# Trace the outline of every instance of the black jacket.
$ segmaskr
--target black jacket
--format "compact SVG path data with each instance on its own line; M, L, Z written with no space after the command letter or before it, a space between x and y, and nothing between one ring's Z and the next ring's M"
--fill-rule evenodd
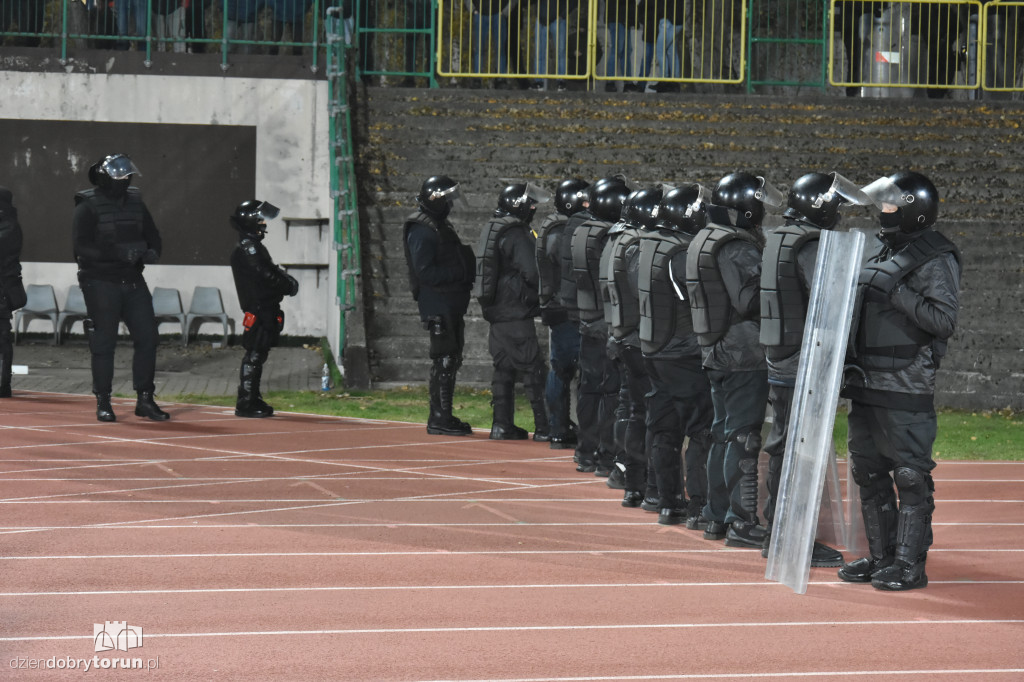
M539 276L535 257L536 245L528 224L519 223L504 230L497 242L496 254L498 279L494 301L482 307L483 317L490 322L506 322L530 319L539 315L538 280Z
M76 204L72 227L74 254L79 267L79 277L118 282L141 282L144 265L158 261L162 248L162 241L154 222L137 189L130 187L126 195L118 198L108 196L98 189L85 190L75 195Z
M425 214L415 213L408 218L405 227L405 244L407 261L413 286L413 294L418 304L421 317L425 322L428 317L443 315L464 315L468 307L476 270L473 249L461 241L448 221L429 223Z
M275 316L279 311L284 296L289 295L295 291L295 281L274 263L268 251L261 241L248 236L243 236L231 254L230 263L240 306L244 312L252 313L258 317Z

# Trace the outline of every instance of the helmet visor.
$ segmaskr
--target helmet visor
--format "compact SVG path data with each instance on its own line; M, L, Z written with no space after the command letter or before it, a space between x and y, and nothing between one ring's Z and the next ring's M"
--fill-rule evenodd
M711 191L698 183L692 186L697 187L697 195L694 201L687 206L686 215L687 217L691 217L694 212L699 212L702 204L707 207L711 202Z
M265 221L275 219L279 214L281 209L270 203L265 201L260 203L257 209L256 214L260 219Z
M858 205L871 205L873 202L870 196L853 182L838 173L833 172L829 174L833 177L833 183L827 192L819 197L816 201L826 203L832 201L835 195L841 196L846 202Z
M783 206L785 202L785 195L765 178L761 176L757 176L762 186L755 191L755 198L763 204L769 206L776 208Z
M914 200L914 195L903 191L888 177L882 177L862 188L862 192L870 199L870 203L884 212L893 212L899 208L910 205Z
M450 187L442 189L434 189L427 198L432 201L437 200L445 200L450 204L458 203L461 208L467 208L467 203L460 190L460 184L456 183Z
M530 202L539 204L549 202L552 198L552 194L541 186L531 183L526 184L525 198Z
M101 165L102 170L111 178L115 180L122 180L132 175L137 175L141 177L141 173L131 160L131 159L122 153L106 157Z

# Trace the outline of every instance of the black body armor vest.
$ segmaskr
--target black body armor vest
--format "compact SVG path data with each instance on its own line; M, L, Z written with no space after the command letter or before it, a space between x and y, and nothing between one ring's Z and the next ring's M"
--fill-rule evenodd
M761 312L760 343L770 348L769 355L787 357L800 350L808 305L808 293L804 291L798 271L797 255L806 243L820 239L820 228L805 225L787 225L777 229L768 237L764 253L760 287Z
M612 236L605 250L608 256L608 269L601 272L608 299L608 306L606 310L606 318L611 328L612 336L617 339L625 338L637 330L640 320L638 296L634 293L634 285L629 281L630 275L629 271L630 261L636 257L635 250L631 252L629 247L635 247L640 237L639 229L628 227Z
M857 362L862 368L871 370L896 371L911 365L921 346L931 344L937 360L945 355L947 344L918 327L892 305L889 297L901 281L923 264L935 257L948 253L954 254L959 266L961 258L958 248L939 232L928 230L888 260L868 263L861 270L858 286L861 307L856 337Z
M696 235L687 253L686 285L690 297L691 315L694 329L702 346L711 346L725 334L733 320L733 309L718 265L717 256L720 249L727 243L739 239L756 245L756 239L745 230L730 226L712 225Z
M493 217L481 232L476 263L476 290L474 294L478 299L481 306L485 307L493 303L497 292L499 276L498 243L502 235L511 227L521 225L523 221L513 216Z
M678 276L686 273L670 273L670 263L676 255L687 250L692 240L691 236L685 233L662 230L655 232L644 232L639 243L639 336L643 354L659 353L673 338L685 338L693 333L690 305L684 290L678 291L671 274Z
M576 284L576 299L581 321L592 322L602 319L604 314L604 307L600 284L600 263L602 253L611 224L597 219L591 219L580 225L574 232L571 243L572 269Z
M560 259L560 242L564 235L564 230L567 223L567 218L557 213L552 213L546 217L537 230L536 249L536 257L539 278L538 287L539 301L541 306L547 306L555 303L561 286L561 273L557 260L552 260L551 254Z
M411 292L414 300L419 299L420 285L417 275L412 265L411 255L408 242L409 232L414 223L425 224L433 229L438 238L438 244L436 252L437 265L442 268L462 271L462 262L460 252L461 242L451 225L446 222L440 222L421 210L410 215L406 220L403 231L403 243L409 275ZM465 291L464 285L459 282L454 282L437 287L437 291Z
M130 245L139 246L143 249L147 248L145 237L143 233L145 212L140 190L134 187L129 187L123 202L110 198L94 188L77 192L75 196L76 205L87 201L97 213L97 243L105 247L112 248L118 245ZM79 266L86 267L92 264L85 263L79 258Z

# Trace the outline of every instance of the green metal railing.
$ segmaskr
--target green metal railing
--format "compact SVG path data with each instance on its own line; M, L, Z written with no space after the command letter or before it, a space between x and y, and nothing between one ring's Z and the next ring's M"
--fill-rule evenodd
M346 324L348 315L356 309L358 291L357 286L361 268L357 190L352 141L350 108L348 103L347 34L338 8L333 7L328 10L326 25L327 59L326 75L329 95L329 136L332 153L330 159L330 191L333 202L333 242L336 253L336 287L337 303L340 308L338 346L336 353L337 366L344 372L344 356L346 345Z

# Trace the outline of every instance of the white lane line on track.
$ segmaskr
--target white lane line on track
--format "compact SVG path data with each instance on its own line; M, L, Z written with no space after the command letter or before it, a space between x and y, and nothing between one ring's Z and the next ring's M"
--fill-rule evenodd
M394 557L415 556L438 557L473 556L582 556L631 555L683 555L736 553L754 556L749 548L730 548L722 546L714 548L690 549L597 549L563 550L459 550L348 552L261 552L213 553L132 554L88 555L0 556L0 561L111 560L146 559L215 559L238 558L301 558L306 557L329 558ZM931 548L928 553L952 554L975 553L996 553L1001 554L1024 553L1024 548L994 548L969 549L955 548L937 549Z
M390 529L417 528L433 529L437 528L536 527L606 527L629 526L644 528L651 528L651 520L620 522L534 522L517 521L495 522L409 523L403 522L359 523L278 523L256 524L252 523L230 524L193 524L125 525L102 527L80 526L0 526L0 531L11 531L94 530L102 531L111 530L221 530L225 529L242 530L260 530L286 528L301 529L336 528L386 528ZM1024 522L936 522L932 526L959 527L1023 527Z
M307 592L378 592L407 591L524 590L579 589L680 588L719 588L752 587L789 588L779 583L763 581L759 582L675 582L653 583L563 584L453 585L364 586L275 587L167 589L110 590L23 592L0 592L0 598L132 595L197 594L220 593L284 593ZM957 580L943 581L929 579L929 585L1024 585L1024 580ZM811 586L833 586L847 589L846 584L835 580L825 581L808 581ZM858 589L855 585L848 589Z
M317 509L366 503L366 500L348 500L344 501L312 503L289 507L274 507L267 509L251 509L176 516L150 519L146 521L155 523L191 519L204 519L217 517ZM397 501L409 501L418 500L429 501L447 497L445 501L462 503L479 501L471 495L481 495L480 491L452 492L412 497L376 500L380 502L393 503ZM116 526L139 523L137 519L134 521L122 521L82 525L91 528ZM575 483L562 483L536 486L532 489L594 484L594 480ZM38 532L33 530L0 531L0 535L15 533ZM487 492L487 494L511 490L520 491L521 487L510 489L497 489ZM551 502L551 500L539 500L531 498L522 498L531 501ZM492 501L484 497L487 502ZM608 503L606 497L603 502Z
M686 630L739 628L748 627L766 628L817 627L910 626L984 625L1023 624L1023 619L916 619L915 620L831 621L694 623L637 623L595 625L585 624L560 625L450 627L336 629L310 630L158 633L146 633L147 638L245 637L256 636L279 636L390 634L490 632L606 631L611 630L663 629ZM38 636L0 637L1 642L92 640L90 635Z

